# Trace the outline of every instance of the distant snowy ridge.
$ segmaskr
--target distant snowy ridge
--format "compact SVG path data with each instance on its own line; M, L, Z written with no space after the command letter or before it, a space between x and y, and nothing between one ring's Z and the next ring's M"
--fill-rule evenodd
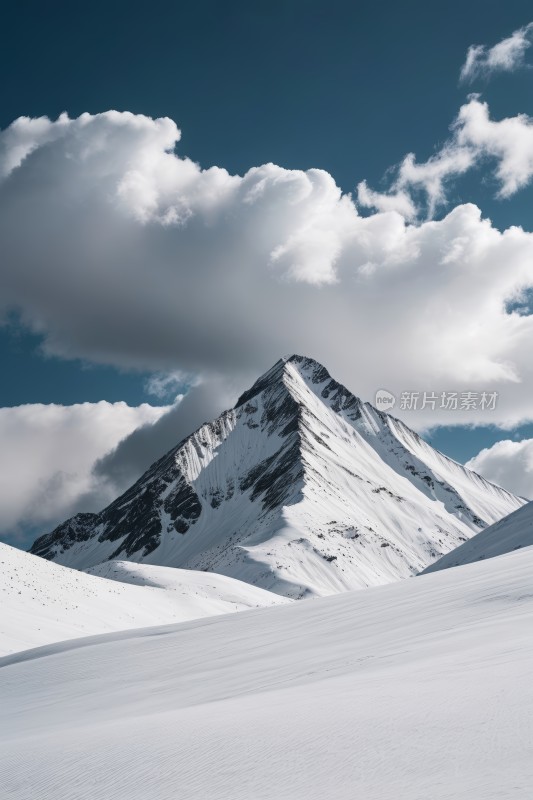
M481 532L428 567L424 572L433 572L498 556L527 547L533 546L533 501L525 505Z
M0 591L2 610L0 618L0 655L68 639L114 631L182 621L284 602L283 598L224 576L124 562L110 562L92 569L90 575L52 563L4 544L0 544Z
M156 463L130 489L99 514L78 514L35 542L31 552L81 570L111 558L221 573L292 598L326 594L390 582L413 575L481 530L521 506L524 501L437 452L400 421L362 402L337 381L317 362L297 355L281 359L240 397L235 407L193 433Z

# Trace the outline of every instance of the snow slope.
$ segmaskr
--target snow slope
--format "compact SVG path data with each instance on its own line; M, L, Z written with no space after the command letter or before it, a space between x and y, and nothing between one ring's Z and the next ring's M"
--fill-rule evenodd
M0 785L9 800L232 800L446 800L529 800L533 795L533 590L533 547L486 561L374 589L169 626L89 638L29 651L0 660L0 705L4 722L0 728Z
M315 596L390 582L415 574L483 528L519 507L524 502L436 451L400 421L365 404L329 376L325 368L308 358L294 356L280 361L237 401L237 405L191 435L159 461L129 490L99 514L79 514L33 544L32 552L66 565L84 569L109 559L125 558L134 561L222 573L289 597Z
M471 539L440 559L425 570L427 572L432 572L497 556L523 548L533 546L533 503L532 501L478 534Z
M87 635L179 621L284 602L280 597L224 576L121 562L109 562L92 570L93 576L57 565L0 542L0 589L1 605L0 628L0 655L59 641Z

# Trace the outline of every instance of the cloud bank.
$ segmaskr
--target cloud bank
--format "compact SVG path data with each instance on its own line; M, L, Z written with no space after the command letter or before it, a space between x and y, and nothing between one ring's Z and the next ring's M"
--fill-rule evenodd
M495 443L492 447L484 449L465 465L492 481L500 485L514 493L533 500L533 439L526 439L521 441L505 440Z
M0 134L0 320L15 309L29 328L42 334L48 353L155 372L146 389L158 398L171 397L185 381L192 387L182 402L164 409L104 403L75 406L33 406L0 410L1 469L9 478L1 498L0 531L15 534L22 526L46 529L75 511L99 509L135 480L147 466L195 428L232 405L240 392L282 355L298 352L313 356L363 399L372 401L377 388L388 388L399 400L393 411L419 429L452 424L496 424L507 428L532 419L533 368L530 357L533 320L527 303L533 283L533 234L516 227L501 232L471 203L456 207L440 219L432 219L446 201L446 188L451 179L482 164L490 166L500 197L511 196L533 179L533 121L525 115L494 121L487 105L474 95L461 107L446 145L424 164L409 153L401 164L388 192L377 193L362 181L356 202L323 170L288 170L269 163L238 177L217 166L205 170L179 153L180 132L173 121L117 112L54 120L20 118ZM528 495L518 476L515 442L477 455L470 465L511 489ZM487 410L471 407L442 408L440 402L402 410L401 393L439 396L443 392L498 392L497 407ZM520 450L523 471L528 449Z
M466 168L471 151L491 158L502 192L514 192L533 175L532 122L525 116L491 121L487 106L474 97L460 111L451 147L423 166L406 159L393 201L362 217L352 196L343 193L328 173L318 169L298 172L267 163L237 177L216 166L206 170L175 151L181 134L172 120L115 112L55 120L21 118L0 134L0 301L4 312L17 309L26 325L43 335L47 351L62 356L165 372L184 371L204 382L224 377L235 394L282 355L293 352L309 354L326 364L332 373L365 399L372 399L376 389L434 391L499 391L499 402L494 412L428 410L403 416L418 427L466 423L513 425L531 418L532 366L530 356L533 316L507 309L533 286L533 235L516 227L500 232L471 204L456 207L442 219L412 222L408 188L421 184L436 199L447 176Z
M111 403L103 401L95 404L87 403L69 406L36 404L0 409L0 471L2 478L0 497L0 534L9 538L15 543L22 540L28 529L47 530L74 512L97 510L114 498L116 487L106 481L100 480L93 470L97 461L112 450L136 429L146 431L163 415L167 413L168 407L152 407L147 404L130 408L125 402Z

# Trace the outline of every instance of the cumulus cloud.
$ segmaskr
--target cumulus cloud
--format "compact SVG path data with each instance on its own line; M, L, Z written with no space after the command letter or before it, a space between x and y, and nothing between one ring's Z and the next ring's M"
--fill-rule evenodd
M455 124L457 147L469 148L477 160L481 157L493 158L496 162L495 177L500 182L499 196L509 197L525 186L529 184L533 176L533 118L523 114L497 121L491 120L487 104L474 97L461 108Z
M30 328L41 333L49 353L155 371L146 389L161 400L188 390L182 402L166 409L103 404L62 407L31 406L0 411L2 473L9 476L1 502L0 530L15 533L22 526L46 529L75 511L99 509L134 481L151 463L197 427L234 403L238 394L281 355L296 352L312 355L362 398L372 400L376 389L386 387L398 396L397 413L420 430L443 424L497 424L509 427L532 418L533 369L530 357L533 317L516 303L532 289L533 234L514 227L501 233L472 205L460 205L441 219L417 222L416 192L426 192L431 217L445 198L446 182L484 160L493 160L502 197L515 192L533 178L532 120L525 116L492 121L487 105L474 96L460 110L450 141L424 164L411 155L404 158L390 192L376 193L363 181L358 188L358 203L376 212L361 217L352 196L342 193L328 173L314 169L306 172L265 164L240 177L216 167L206 170L175 151L181 135L172 120L115 112L73 119L63 114L57 121L21 119L0 134L0 311L17 310ZM436 393L497 391L498 402L493 410L434 408L401 409L401 392ZM479 454L476 468L483 472L490 459Z
M428 410L404 413L407 420L419 426L473 422L511 425L532 417L529 399L533 385L530 351L533 317L506 309L532 285L533 235L515 227L500 233L473 205L458 206L442 219L410 224L408 199L397 189L391 205L367 193L377 212L361 217L351 196L342 192L328 172L289 170L268 163L237 177L218 167L203 170L176 150L181 135L173 121L117 112L55 120L19 120L0 135L0 301L5 309L17 309L27 326L43 334L46 350L57 355L166 373L186 372L207 385L224 375L230 400L281 355L293 352L309 354L326 364L332 373L365 399L372 399L376 388L388 388L399 396L402 391L499 391L499 402L494 412ZM489 153L489 143L474 145L475 128L466 113L455 133L457 148L483 147ZM443 159L426 166L425 179L436 194L449 169L442 167ZM411 160L402 171L405 186L421 181L420 165Z
M462 82L470 82L480 76L489 76L496 72L511 72L524 66L525 53L531 45L531 33L533 29L533 22L515 31L511 35L490 48L483 45L473 45L468 48L466 59L459 74Z
M369 188L366 181L364 180L357 185L357 199L359 206L374 209L381 212L395 211L402 215L406 220L411 220L417 217L417 209L412 199L407 192L401 190L391 193L383 193L377 192Z
M113 498L115 487L97 478L93 471L96 462L136 429L146 430L169 411L168 407L154 407L145 404L138 407L130 407L125 403L102 402L68 406L31 404L16 407L0 408L0 472L2 476L0 487L0 533L16 543L28 529L48 529L74 512L98 510Z
M485 164L492 170L495 181L500 185L496 195L501 198L508 198L529 184L533 177L533 119L524 113L499 120L491 119L488 105L476 95L471 95L469 99L461 108L451 127L452 134L439 151L424 162L417 162L414 153L407 154L396 170L396 176L388 192L378 193L371 190L364 181L359 186L358 204L365 207L372 207L380 211L397 210L408 220L415 220L425 209L427 218L432 219L439 208L446 204L446 189L450 181L472 169Z
M533 439L527 439L520 441L507 440L496 442L492 447L484 449L467 463L466 466L514 493L533 500Z
M429 219L433 218L438 207L445 203L445 186L449 180L465 173L474 166L476 155L474 149L463 145L457 141L452 141L444 146L439 152L423 163L417 163L415 155L411 153L406 156L399 167L398 176L394 190L402 196L408 195L406 190L423 190L427 197L427 215ZM416 217L416 212L411 216Z

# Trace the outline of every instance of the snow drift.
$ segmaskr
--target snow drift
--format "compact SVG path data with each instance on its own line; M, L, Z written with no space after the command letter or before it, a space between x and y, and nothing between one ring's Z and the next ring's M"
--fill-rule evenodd
M530 502L478 534L437 561L425 570L425 572L432 572L497 556L526 547L533 546L533 502Z
M59 641L88 635L186 620L283 602L281 597L224 576L175 569L112 561L94 568L91 575L57 565L4 544L0 543L0 577L2 604L0 623L0 655Z
M482 562L378 588L168 626L75 640L0 659L1 754L0 782L10 800L147 800L311 800L364 798L368 800L448 800L452 798L525 800L533 785L532 735L533 699L533 594L531 590L533 547Z

